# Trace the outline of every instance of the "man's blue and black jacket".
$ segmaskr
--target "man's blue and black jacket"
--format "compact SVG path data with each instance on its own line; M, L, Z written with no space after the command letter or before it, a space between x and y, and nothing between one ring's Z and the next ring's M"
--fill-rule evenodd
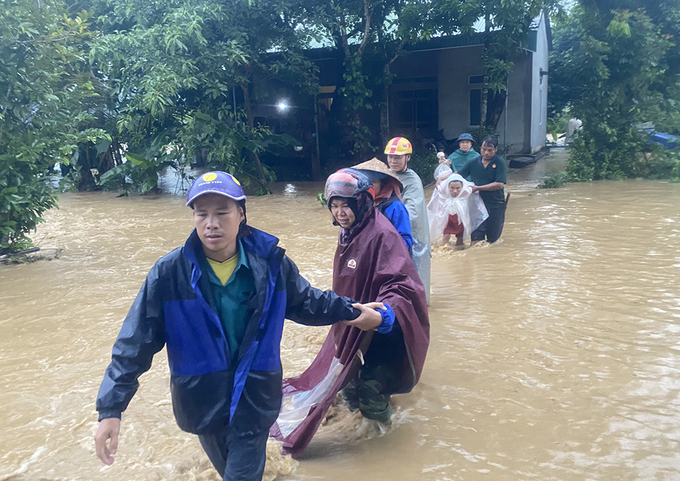
M337 321L357 318L361 312L351 307L352 299L314 288L300 275L296 266L278 245L278 239L264 232L247 227L241 241L257 287L248 302L254 313L250 319L234 366L221 322L209 299L204 297L201 285L207 278L201 267L202 246L195 230L184 245L162 257L150 271L125 320L113 348L112 360L107 369L96 402L100 420L115 417L120 418L137 389L139 376L150 368L153 356L166 345L171 375L171 391L174 414L181 430L199 434L224 430L228 425L241 431L264 432L275 422L280 409L282 394L282 370L280 358L280 344L285 317L305 325L327 325Z

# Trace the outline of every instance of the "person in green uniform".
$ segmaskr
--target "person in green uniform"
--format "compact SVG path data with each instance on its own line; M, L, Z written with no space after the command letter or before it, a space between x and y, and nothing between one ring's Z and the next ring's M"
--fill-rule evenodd
M476 159L479 155L473 147L475 141L470 133L464 133L459 136L458 141L459 148L449 155L448 160L451 160L451 167L453 171L457 171L461 169L471 160ZM465 179L469 181L471 179Z
M481 155L467 162L457 173L464 177L470 176L471 180L475 184L472 188L474 192L478 191L490 216L471 234L471 246L485 239L490 243L494 243L500 238L503 228L505 217L505 196L504 189L507 179L507 169L505 160L497 155L498 140L495 136L491 135L484 138L481 147Z

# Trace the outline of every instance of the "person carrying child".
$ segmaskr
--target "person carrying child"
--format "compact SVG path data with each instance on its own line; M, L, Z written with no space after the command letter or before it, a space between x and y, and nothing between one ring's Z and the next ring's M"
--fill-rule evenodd
M488 217L480 226L473 230L471 237L471 246L486 239L490 243L494 243L500 238L504 224L507 201L504 190L507 179L507 170L506 161L501 157L497 155L498 145L498 140L496 136L490 135L483 139L481 147L481 155L465 164L457 173L464 177L470 177L474 183L472 187L473 191L478 191L488 212Z
M452 234L456 236L456 248L464 249L464 239L468 238L475 229L488 217L488 213L479 194L473 191L473 185L458 174L451 174L443 180L434 190L430 201L427 206L431 240L434 244L441 239L443 245L447 245Z

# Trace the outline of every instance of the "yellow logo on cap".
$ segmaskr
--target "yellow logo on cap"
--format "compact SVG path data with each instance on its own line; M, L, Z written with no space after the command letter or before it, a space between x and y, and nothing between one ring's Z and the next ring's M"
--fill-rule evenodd
M204 181L209 182L214 180L217 178L217 174L213 173L206 173L202 178Z
M233 176L231 176L233 180L236 184L240 186L241 185L239 181Z

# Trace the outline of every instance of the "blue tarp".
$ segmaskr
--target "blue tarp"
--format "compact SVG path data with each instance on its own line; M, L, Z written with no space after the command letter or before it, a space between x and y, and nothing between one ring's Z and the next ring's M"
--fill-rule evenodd
M649 136L650 140L660 144L669 149L673 149L680 146L680 137L664 133L658 132L652 129L645 129L645 130Z

